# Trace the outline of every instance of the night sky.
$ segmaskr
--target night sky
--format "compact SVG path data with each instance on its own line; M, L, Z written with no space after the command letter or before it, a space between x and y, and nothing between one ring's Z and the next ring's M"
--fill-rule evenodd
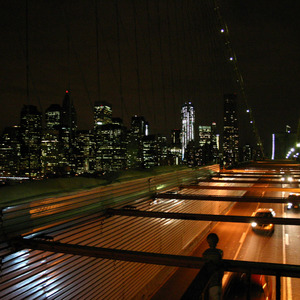
M200 0L141 0L97 1L93 0L57 1L28 0L28 37L26 41L26 0L0 0L1 67L0 72L0 129L19 123L20 112L24 104L36 105L42 113L53 103L61 104L66 90L70 91L78 116L78 129L91 129L93 122L93 102L99 100L111 103L113 107L113 117L122 117L127 127L133 114L143 115L150 125L150 133L159 133L169 136L172 129L180 128L180 110L185 101L192 101L196 111L196 125L209 125L215 121L221 133L224 93L238 93L240 132L242 142L253 142L248 116L245 112L245 103L239 89L224 37L220 32L222 26L215 10L214 1ZM300 21L298 17L300 5L297 1L280 1L226 0L219 1L222 20L228 25L231 47L236 55L239 70L244 80L244 87L247 101L253 113L258 130L264 144L266 154L270 153L271 133L284 131L288 123L296 133L300 109L299 85ZM29 85L27 90L27 73Z

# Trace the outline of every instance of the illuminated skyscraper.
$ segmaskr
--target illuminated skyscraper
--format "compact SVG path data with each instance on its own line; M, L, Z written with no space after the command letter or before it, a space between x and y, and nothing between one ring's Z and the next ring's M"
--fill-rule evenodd
M183 104L181 111L182 129L181 133L182 133L181 137L182 141L182 159L184 159L184 156L185 150L189 142L194 140L194 130L195 114L194 107L191 102L190 102Z
M215 122L213 122L211 126L212 130L211 140L212 146L213 156L213 160L216 164L217 163L219 162L219 155L220 143L219 139L220 137L218 133L217 132L217 126Z
M21 153L22 157L21 168L24 174L28 175L30 177L34 177L39 176L40 172L41 164L40 158L42 129L42 114L38 110L36 106L30 105L24 105L21 112L20 130L21 136Z
M53 104L49 106L45 113L45 125L46 129L55 130L59 130L61 126L61 121L62 109L60 105L58 104Z
M201 163L199 164L201 165L209 163L214 163L218 162L219 155L218 150L218 136L216 132L216 124L214 121L211 125L207 126L200 125L199 128L199 159Z
M223 160L225 165L230 165L234 164L238 162L238 156L239 150L238 152L239 142L238 126L237 111L237 103L236 98L237 98L236 94L224 94L224 120L223 143Z
M135 137L139 139L144 136L147 135L148 131L149 124L145 120L143 116L138 116L136 115L131 118L131 134L135 136Z
M75 147L75 140L77 128L77 116L69 91L67 90L64 97L62 106L61 123L61 139L64 151L65 165L67 169L67 173L73 172L75 170L74 155L73 151Z
M62 134L62 138L64 142L64 146L68 148L68 149L72 148L72 144L74 140L77 128L77 117L75 109L73 103L73 101L71 100L69 91L67 90L64 97L62 106L61 123Z
M169 151L170 157L170 164L173 165L179 165L182 161L182 156L181 137L181 130L177 129L173 129L171 133L171 143Z
M126 128L124 127L122 119L118 118L113 118L111 123L101 125L101 129L98 130L96 138L95 160L96 164L96 171L114 171L126 168Z
M45 129L43 130L43 134L41 144L41 152L42 172L44 175L51 174L60 174L63 170L65 163L64 156L63 145L60 138L61 130L61 118L62 110L60 105L56 104L52 104L45 112Z
M158 165L158 143L157 139L155 135L147 135L149 136L144 136L142 140L142 164L144 168L150 168Z
M211 134L212 143L214 144L217 149L219 149L219 144L217 130L216 124L214 121L211 126L212 136Z
M100 101L96 101L94 105L94 129L97 130L102 125L108 124L112 123L112 105L108 103L103 101L101 103Z
M78 130L77 132L76 143L76 173L78 174L87 173L94 169L94 162L95 164L94 155L94 141L93 134L92 130Z
M108 103L103 101L102 102L96 101L94 107L94 125L95 165L94 169L98 172L107 171L114 171L124 169L126 165L126 130L121 119L117 118L112 118L112 105Z
M128 140L127 149L127 163L129 168L131 168L142 167L143 163L143 139L144 137L149 135L149 126L148 122L146 122L144 117L135 115L131 119L131 126L127 136ZM149 140L152 144L151 136ZM147 139L145 140L148 141Z
M6 127L3 132L2 136L0 138L0 172L1 176L14 176L19 174L20 161L21 157L20 131L20 126L12 126L10 127Z
M206 144L211 144L212 134L212 127L210 126L206 126L200 125L199 128L199 146L201 147L205 145Z

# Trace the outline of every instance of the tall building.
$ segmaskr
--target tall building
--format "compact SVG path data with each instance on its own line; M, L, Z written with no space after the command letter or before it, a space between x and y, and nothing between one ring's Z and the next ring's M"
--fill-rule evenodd
M213 158L212 137L212 127L208 125L199 125L199 140L198 161L198 165L204 165L208 163L213 161L212 156Z
M20 132L20 126L13 126L11 127L6 127L3 132L2 136L0 138L0 176L14 176L19 175L19 171L21 155Z
M64 149L60 141L59 136L59 131L52 129L44 129L41 142L41 161L42 167L41 171L43 175L47 176L48 175L55 175L59 176L65 173L66 162L64 158Z
M212 134L212 128L211 126L199 125L199 146L201 147L205 145L206 144L211 144Z
M62 114L62 109L60 105L58 104L53 104L49 106L49 107L45 112L45 129L56 130L60 130L61 126Z
M166 137L161 135L157 135L157 165L161 166L164 165L168 165L168 152L167 139Z
M138 116L136 115L131 118L131 127L127 137L128 141L127 148L127 160L128 166L129 168L133 168L142 167L143 165L143 139L144 137L149 135L148 129L149 125L148 124L145 120L143 116Z
M211 126L211 141L213 150L213 160L215 163L219 163L219 155L220 157L219 148L220 150L219 134L217 132L217 126L215 122L213 122Z
M93 134L92 130L79 130L77 131L76 142L76 148L75 152L76 164L76 172L77 174L81 174L88 173L94 170L94 141Z
M111 123L101 125L98 129L97 134L97 140L95 154L96 171L115 171L125 169L126 165L126 129L123 125L123 121L119 118L113 118Z
M96 101L94 105L94 164L93 169L97 172L110 171L114 171L126 168L126 129L123 124L123 121L119 118L112 118L112 105L104 101Z
M42 114L38 110L36 106L30 105L24 105L21 111L20 129L21 139L21 168L23 175L26 175L30 177L37 177L40 175L41 167L41 163L40 159L41 153L42 122Z
M75 167L74 162L74 157L73 152L75 145L75 140L77 128L77 116L75 108L72 100L70 96L70 92L67 90L64 97L62 106L61 121L61 133L60 133L64 151L64 156L66 168L67 173L73 172Z
M149 125L145 120L143 116L138 116L136 115L132 117L131 122L131 131L132 135L136 136L137 137L141 137L146 135L146 131L148 134L148 129Z
M200 125L199 128L199 157L200 165L202 165L210 163L217 163L219 159L218 140L218 136L216 132L216 123L214 122L213 121L212 125L208 125L204 126Z
M217 132L217 126L215 122L212 122L211 129L211 135L212 143L215 144L217 149L219 149L218 135Z
M144 136L142 140L142 163L144 168L150 168L158 165L158 146L157 139L155 135L147 135L149 136Z
M189 142L194 141L194 132L195 114L194 107L191 102L186 102L182 107L181 112L182 128L181 132L182 150L182 159L184 159L184 156L185 150Z
M56 104L51 104L45 112L45 127L43 133L41 144L41 152L42 172L45 176L52 175L58 176L64 174L64 166L66 163L64 160L63 145L60 136L62 124L61 123L62 109L60 105Z
M168 155L169 165L178 165L182 163L182 156L181 137L181 130L177 129L173 129L171 133L171 143L168 151Z
M101 125L110 124L112 121L112 105L104 101L100 102L101 101L96 101L94 104L94 130L97 130Z
M223 133L223 161L225 166L233 165L238 162L239 152L239 134L238 130L237 107L237 94L224 94L224 121L223 126L224 124Z
M75 136L77 128L77 116L75 108L72 100L70 96L70 92L67 90L64 97L62 106L61 115L61 125L64 137L68 139L70 144L75 137Z

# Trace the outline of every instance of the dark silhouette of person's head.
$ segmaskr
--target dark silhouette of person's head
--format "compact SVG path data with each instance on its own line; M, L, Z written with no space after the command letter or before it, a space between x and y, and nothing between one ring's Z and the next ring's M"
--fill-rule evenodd
M207 241L209 245L210 248L216 248L217 245L219 241L218 235L214 233L210 233L207 237Z

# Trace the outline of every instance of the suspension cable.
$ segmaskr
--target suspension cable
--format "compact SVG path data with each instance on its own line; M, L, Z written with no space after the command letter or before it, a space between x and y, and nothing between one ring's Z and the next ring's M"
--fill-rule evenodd
M99 56L99 31L98 27L99 27L98 13L98 9L97 0L95 0L95 13L96 37L96 54L97 72L97 81L98 101L100 101L100 73Z
M250 122L252 125L253 132L255 136L256 140L256 143L259 148L261 152L262 157L264 160L264 152L263 147L253 115L253 113L248 103L247 97L246 95L244 81L238 66L237 57L231 45L230 40L229 31L227 25L222 17L220 10L220 6L218 0L214 0L215 6L214 11L215 9L220 26L220 30L223 35L225 40L225 44L229 55L229 59L231 60L236 78L236 82L241 92L241 95L247 109L247 113L249 114L250 118Z
M121 104L121 112L122 120L124 117L124 101L123 94L122 71L121 62L120 43L120 26L119 15L119 11L118 0L116 0L115 3L116 16L117 36L118 57L119 75L119 88Z
M166 104L165 85L165 67L163 58L162 41L161 21L160 8L160 1L158 0L156 4L157 6L158 24L159 43L159 50L161 62L161 80L163 96L163 100L164 116L164 124L166 127L167 122L166 111Z
M134 31L135 45L136 63L137 84L138 96L139 112L140 116L142 114L141 105L141 99L140 82L140 68L138 51L138 47L137 32L137 19L136 15L137 15L136 11L136 7L135 0L132 0L133 11L134 23Z

